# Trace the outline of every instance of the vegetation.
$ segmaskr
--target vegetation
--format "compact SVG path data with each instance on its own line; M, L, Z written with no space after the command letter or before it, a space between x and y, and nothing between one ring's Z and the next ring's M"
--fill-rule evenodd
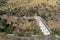
M54 34L60 35L60 31L56 29L51 29Z
M12 24L7 24L7 20L5 19L0 19L0 25L4 28L0 28L0 32L11 33L12 33L13 29Z
M20 36L26 36L37 35L42 35L43 34L40 29L28 29L24 30L20 29L20 33L17 34Z
M47 20L48 18L49 17L45 14L43 12L40 16L44 19Z
M0 10L0 15L2 15L6 14L6 11Z
M15 15L16 13L16 11L14 10L10 10L10 8L7 12L6 10L6 15Z
M4 25L3 26L5 25L7 21L5 19L1 19L0 17L0 25Z
M17 35L19 35L19 36L31 36L31 35L40 35L43 34L36 24L33 23L37 21L35 19L27 19L27 21L26 21L26 19L23 18L18 20L18 23L20 21L20 23L23 23L23 24L25 23L26 24L26 26L24 26L22 25L22 27L26 27L27 26L28 27L30 25L26 24L26 22L28 22L28 21L31 22L32 24L31 24L31 28L26 28L26 29L23 29L23 28L18 28L17 30L16 27L12 25L15 23L11 22L11 24L9 24L7 23L8 21L5 19L0 18L0 25L1 27L0 27L0 32L2 32L2 33L6 33L6 34L13 34L13 33L16 33ZM16 31L19 30L19 32ZM34 26L32 27L32 26ZM25 22L26 21L26 22ZM17 24L17 23L16 23ZM36 26L36 27L35 27Z
M12 24L6 24L5 28L4 29L5 32L8 33L12 33L13 31L13 29Z
M29 6L22 6L20 7L20 5L21 3L20 3L20 0L19 3L15 1L15 2L11 2L11 4L8 5L7 8L6 8L6 6L5 6L7 4L7 0L0 0L0 7L2 7L2 8L0 8L0 16L6 14L6 15L11 15L11 16L19 16L19 17L23 17L23 16L34 16L35 14L37 14L37 16L41 16L43 19L48 20L50 18L50 19L53 19L54 22L54 18L55 20L59 20L60 15L59 15L59 17L58 17L58 12L60 14L60 6L57 7L50 6L48 5L49 3L47 4L47 3L41 3L41 5L40 4L39 5L37 4L37 5L33 5L33 6L31 6L29 5ZM0 25L3 26L3 28L0 28L0 30L1 32L12 33L13 30L13 28L12 28L12 24L14 24L12 23L12 24L7 24L7 21L5 19L0 19ZM33 24L33 23L36 23L32 21L32 19L30 19L29 20L25 22L23 19L22 21L18 22L15 23L18 24L19 26L20 22L22 22L21 26L22 26L22 29L23 27L26 27L26 24L28 28L30 25L31 24L31 26L34 26L32 28L35 28L36 27L36 24ZM21 32L21 35L25 34L26 33L26 34L30 34L25 32L25 31L23 31ZM39 32L36 32L36 31L39 31L34 29L34 30L31 30L29 29L29 31L34 31L35 30L36 34L38 34ZM54 29L53 32L57 33L58 34L58 32ZM22 0L22 2L24 5L25 3L23 3L23 1L25 2L24 0ZM4 6L6 9L3 8L2 6ZM13 5L16 2L16 4L15 4L16 6ZM34 32L32 32L32 34L35 34ZM28 21L30 21L31 23L29 23ZM13 6L11 6L12 4ZM2 9L4 9L4 11ZM30 1L30 0L27 1ZM57 19L56 19L57 16ZM29 26L28 23L29 23ZM18 6L16 7L16 6ZM13 8L13 7L15 7ZM9 9L7 10L7 9ZM26 23L26 22L28 22ZM10 29L12 29L10 30ZM20 4L19 3L20 3ZM29 4L29 3L28 4ZM35 4L35 3L34 3ZM18 4L18 5L17 5ZM51 17L51 18L50 17ZM22 26L23 25L23 26ZM52 27L52 26L51 27Z
M7 0L0 0L0 6L5 6L7 4Z

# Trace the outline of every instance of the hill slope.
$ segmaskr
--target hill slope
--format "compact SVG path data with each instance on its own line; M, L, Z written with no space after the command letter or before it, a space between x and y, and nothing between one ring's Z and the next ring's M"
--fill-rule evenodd
M8 0L7 3L8 1L7 6L0 7L0 9L5 9L18 7L23 6L28 6L37 5L42 3L46 3L47 5L56 6L58 4L56 2L59 0Z
M0 10L2 10L6 11L6 14L11 15L22 17L23 16L34 16L36 13L39 17L40 16L46 20L48 21L46 21L48 25L52 28L56 28L59 29L60 27L59 28L60 24L60 1L58 0L8 0L6 5L4 6L0 6Z

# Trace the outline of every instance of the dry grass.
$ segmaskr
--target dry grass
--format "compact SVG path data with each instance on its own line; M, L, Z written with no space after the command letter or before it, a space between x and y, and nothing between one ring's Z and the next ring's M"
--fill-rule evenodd
M4 15L0 18L6 19L8 24L9 24L13 23L13 27L16 27L20 29L31 29L29 28L33 29L35 28L39 29L39 25L37 23L36 19L30 18L32 19L24 18L20 18L13 16L4 16Z
M8 6L0 7L1 10L7 10L9 8L14 9L15 7L26 6L39 5L37 4L45 3L49 5L54 6L56 5L56 0L48 0L50 1L44 0L29 0L31 1L27 0L8 0Z
M25 4L32 5L34 4L35 5L39 4L43 2L47 3L48 4L54 6L52 5L56 5L56 0L29 0L31 1L27 0L9 0L9 3L17 3L17 5Z
M48 26L52 29L56 29L54 28L59 29L60 29L60 21L56 22L52 20L50 20L47 22Z
M43 3L45 3L52 6L58 5L56 4L57 0L29 0L31 1L25 0L8 0L8 6L6 6L0 7L1 10L6 10L10 8L10 9L19 8L21 6L28 6L37 5ZM56 27L60 28L59 25L60 27L60 22L55 22L50 20L49 19L48 24L51 28L56 28ZM9 20L9 22L16 20L17 19L11 20L10 21L8 16L7 20ZM26 25L24 23L24 26L28 27L26 26L28 23L29 25L27 26L31 25L29 23L28 21L26 24ZM20 27L22 24L19 23ZM13 17L10 18L13 19L15 17L11 18Z

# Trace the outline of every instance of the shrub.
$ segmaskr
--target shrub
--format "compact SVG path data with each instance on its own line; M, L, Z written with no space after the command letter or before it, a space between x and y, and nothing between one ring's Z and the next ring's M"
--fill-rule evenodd
M11 33L13 32L13 29L12 24L7 24L7 20L5 19L1 19L0 21L0 25L4 28L0 28L0 32Z
M1 19L0 21L0 25L3 25L3 27L6 23L7 22L6 19Z
M2 15L6 14L6 12L1 10L0 11L0 15Z
M8 15L15 15L16 13L15 12L17 11L13 10L7 10L6 13Z
M51 13L49 13L48 16L51 17Z
M13 28L11 24L6 24L6 27L4 29L6 33L12 33L13 32Z
M51 29L54 34L60 35L60 31L56 29Z
M46 20L48 19L48 16L43 13L40 15L40 16Z
M0 0L0 6L5 6L7 2L7 0Z
M40 29L28 29L24 30L20 29L20 31L18 35L21 36L28 36L35 35L39 35L43 34Z

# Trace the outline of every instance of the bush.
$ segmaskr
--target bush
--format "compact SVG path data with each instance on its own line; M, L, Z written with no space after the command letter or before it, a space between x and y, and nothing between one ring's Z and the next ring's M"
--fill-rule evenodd
M40 15L40 16L46 20L48 19L48 16L43 13Z
M51 17L51 13L49 13L48 16Z
M6 19L1 19L0 21L0 25L4 26L6 23L7 22Z
M0 0L0 6L5 6L7 2L7 0Z
M18 35L21 36L28 36L35 35L39 35L43 34L41 30L39 29L28 29L24 30L20 29L20 31Z
M6 12L1 10L0 11L0 15L2 15L6 14Z
M0 28L0 32L5 32L3 31L5 30Z
M4 27L2 28L0 28L0 32L11 33L13 32L13 28L12 24L7 24L7 20L5 19L0 19L0 25Z
M51 29L54 34L60 35L60 31L56 29Z
M13 28L11 24L6 24L5 28L4 29L6 33L12 33L13 32Z
M15 15L16 13L16 11L14 10L7 10L6 13L8 15Z

